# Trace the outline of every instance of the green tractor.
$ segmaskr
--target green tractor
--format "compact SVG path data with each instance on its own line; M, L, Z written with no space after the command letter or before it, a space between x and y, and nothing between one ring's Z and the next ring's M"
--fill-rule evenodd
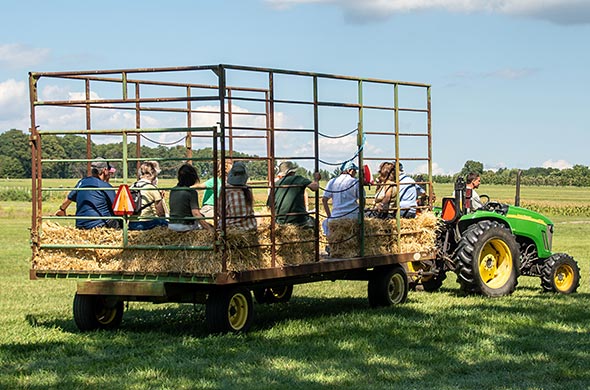
M415 285L421 285L425 291L435 291L441 286L447 271L454 271L463 291L494 297L508 295L514 292L520 275L539 277L544 291L568 294L575 292L579 286L580 276L578 264L572 257L564 253L555 253L551 251L554 226L551 220L538 213L519 207L519 182L517 178L517 193L514 206L491 201L484 194L480 197L487 200L482 208L472 211L470 207L471 203L471 189L467 188L464 180L460 177L455 184L455 196L442 199L442 208L438 210L441 222L438 240L438 255L435 261L416 264L409 263L409 273L415 275L413 281Z

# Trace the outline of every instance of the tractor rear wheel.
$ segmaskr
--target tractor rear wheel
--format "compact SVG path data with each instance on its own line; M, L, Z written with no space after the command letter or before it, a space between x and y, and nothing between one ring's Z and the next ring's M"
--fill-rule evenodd
M562 253L557 253L544 260L542 269L541 282L541 286L545 291L561 293L562 294L569 294L575 292L579 286L580 276L579 268L577 262L569 255Z
M372 270L372 275L368 283L368 299L371 307L387 306L404 303L407 299L409 285L406 273L402 266L396 266L392 267Z
M519 248L515 238L507 227L496 221L483 220L468 227L459 242L455 258L457 278L463 291L477 293L492 297L508 295L514 292L517 284L518 273L520 268L519 261Z

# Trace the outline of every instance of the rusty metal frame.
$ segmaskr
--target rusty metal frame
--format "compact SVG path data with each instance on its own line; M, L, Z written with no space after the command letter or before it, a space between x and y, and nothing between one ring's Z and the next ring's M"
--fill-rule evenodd
M267 161L268 181L262 188L268 188L272 197L274 193L274 167L279 160L311 160L316 171L320 170L320 107L350 108L358 110L357 146L359 150L357 158L359 167L363 162L395 158L396 162L418 160L428 162L428 181L421 184L427 184L430 200L432 196L431 92L428 84L278 69L221 64L199 66L102 70L67 72L30 72L29 77L31 123L30 136L32 151L32 190L34 195L32 218L32 238L33 256L37 255L40 247L38 234L42 219L42 163L47 161L41 158L41 134L65 134L71 131L39 131L37 123L36 108L47 106L84 108L86 129L76 133L86 135L87 149L87 170L90 171L92 135L101 132L92 129L91 113L93 109L132 110L135 114L135 129L124 130L124 134L134 135L136 142L136 165L140 161L141 134L148 129L142 129L142 112L180 112L186 114L187 150L187 160L192 161L192 140L203 135L193 131L192 121L194 113L209 113L219 115L218 128L206 137L212 139L213 151L212 162L214 175L226 176L226 160L233 157L233 141L242 138L261 138L266 140L267 155L254 160ZM64 100L44 101L39 99L38 85L39 79L58 79L79 80L84 83L85 100ZM313 156L280 156L276 155L275 134L286 131L313 132ZM275 121L275 104L310 105L313 111L313 129L277 128ZM299 76L310 78L312 82L312 96L310 100L292 99L280 99L275 97L275 75ZM338 102L323 100L319 97L320 86L319 81L325 79L357 82L357 102ZM216 249L224 254L221 274L212 283L230 283L232 273L228 272L226 261L226 252L223 244L227 229L225 215L225 186L221 187L220 203L222 214L214 216L214 223L220 226L216 238ZM217 85L198 83L142 79L141 74L175 74L179 72L195 72L210 71L217 75ZM394 113L393 133L364 129L363 112L368 109L390 111ZM363 134L393 137L395 156L375 156L362 149ZM363 99L363 87L368 84L380 84L393 86L394 105L364 104ZM427 100L425 108L400 107L398 93L399 87L426 88ZM400 130L399 112L421 112L427 114L427 130L426 134ZM428 155L419 158L405 156L400 153L399 142L402 137L427 137ZM266 75L268 84L265 88L227 84L228 74L234 72ZM92 97L91 82L121 84L121 98L96 99ZM293 271L290 267L276 268L275 219L276 213L271 208L271 233L272 271L265 271L258 274L275 278ZM143 86L177 87L185 91L184 96L142 97L141 92ZM315 196L315 251L312 263L326 263L320 257L319 191ZM250 127L238 126L234 121L235 115L264 116L265 127ZM264 103L264 112L234 113L233 102ZM219 110L197 111L192 102L218 102ZM361 267L369 267L379 265L373 257L365 260L349 263ZM405 254L379 257L390 263L402 262ZM324 265L307 266L302 268L308 272L325 272ZM234 92L260 93L262 97L250 97L238 96ZM240 135L234 133L241 130L258 131L260 135ZM123 178L127 179L127 162L134 160L126 157L123 161ZM185 103L184 107L163 107L163 103ZM362 259L364 247L364 233L359 236ZM364 228L363 213L359 213L359 224L362 232ZM128 94L128 85L134 85L134 97ZM195 96L191 93L195 89L203 91L204 95ZM238 280L247 281L250 277L242 276ZM121 132L121 129L103 131ZM217 180L213 189L217 193ZM364 210L364 198L360 207ZM399 215L398 211L397 218L399 232ZM216 172L219 165L221 172Z

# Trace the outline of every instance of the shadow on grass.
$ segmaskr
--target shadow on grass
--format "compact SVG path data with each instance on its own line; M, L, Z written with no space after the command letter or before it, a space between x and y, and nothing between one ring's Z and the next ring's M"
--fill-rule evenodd
M0 356L8 356L1 373L13 372L20 376L43 372L59 373L56 386L65 388L98 387L104 384L106 372L111 387L143 387L148 379L154 387L183 383L195 388L321 388L323 384L333 388L480 388L501 389L534 388L544 389L583 388L589 383L590 345L588 294L565 296L542 294L533 298L516 296L494 299L479 297L456 299L443 291L444 306L425 310L419 305L430 297L428 293L415 293L408 304L388 308L370 309L365 298L317 298L296 296L287 304L255 305L257 320L251 333L244 335L206 335L203 310L189 305L156 306L152 309L129 307L121 331L80 333L72 332L72 321L35 319L34 326L51 328L60 327L72 334L60 341L40 340L28 343L14 343L0 346Z

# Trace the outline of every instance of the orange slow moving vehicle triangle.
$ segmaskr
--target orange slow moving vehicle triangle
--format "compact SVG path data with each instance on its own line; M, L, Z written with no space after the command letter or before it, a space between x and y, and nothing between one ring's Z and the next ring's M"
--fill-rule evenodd
M134 212L135 205L130 192L128 185L123 184L119 186L114 202L113 206L113 210L114 214L119 216L128 215L132 215Z

